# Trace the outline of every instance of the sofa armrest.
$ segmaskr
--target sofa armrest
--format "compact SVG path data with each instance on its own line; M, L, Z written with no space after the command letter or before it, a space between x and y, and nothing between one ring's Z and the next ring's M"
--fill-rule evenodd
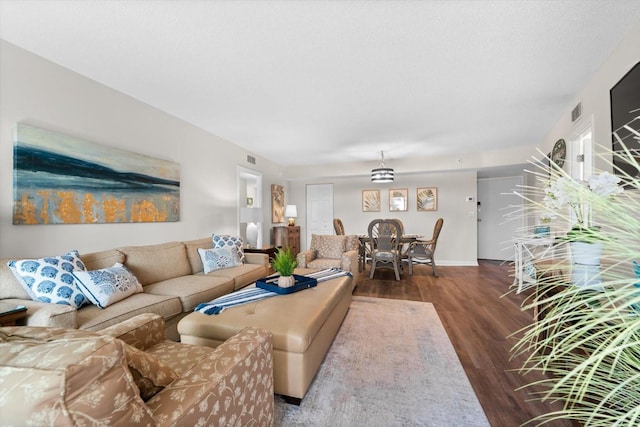
M111 326L95 332L104 335L108 335L121 340L128 344L141 350L145 350L166 339L165 334L164 320L161 316L151 313L144 313Z
M272 425L274 417L274 406L272 346L272 334L268 331L251 327L244 329L224 342L195 366L169 385L146 403L161 425Z
M298 253L296 258L297 262L297 267L300 268L308 268L308 264L317 258L317 251L312 249L308 250L302 251Z
M260 265L269 266L269 258L267 254L257 253L244 253L245 257L246 263L251 264L255 264Z
M2 299L1 301L11 304L27 306L27 314L26 319L22 322L25 326L48 327L78 329L76 314L77 310L71 306L58 304L51 304L37 301L13 298L8 299Z
M358 261L358 250L350 250L342 254L341 261L341 268L344 270L349 271L355 276L358 271L359 266Z

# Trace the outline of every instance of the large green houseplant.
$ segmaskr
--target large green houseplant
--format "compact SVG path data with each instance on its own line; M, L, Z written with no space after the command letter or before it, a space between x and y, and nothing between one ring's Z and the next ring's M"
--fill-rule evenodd
M545 389L543 393L534 395L536 399L563 402L563 410L539 415L530 424L541 425L557 419L571 420L590 426L640 425L640 277L636 261L640 260L640 178L617 170L623 177L622 182L629 190L613 198L609 195L587 190L581 194L581 203L589 208L589 213L599 226L597 230L575 228L558 241L554 258L549 257L537 273L537 289L533 296L525 302L523 309L547 307L546 315L517 333L518 341L512 350L514 355L528 355L522 371L542 371L548 379L535 383ZM568 243L578 238L602 241L603 249L599 289L586 289L571 285L567 264L569 256ZM549 188L549 179L565 178L571 185L579 185L551 163L550 169L541 162L538 177L540 185L519 194L528 201L528 206L536 216L551 214L561 216L567 225L576 219L569 211L562 212L544 202L545 188ZM637 158L629 150L618 153L603 156L615 170L611 157L616 156L640 170Z

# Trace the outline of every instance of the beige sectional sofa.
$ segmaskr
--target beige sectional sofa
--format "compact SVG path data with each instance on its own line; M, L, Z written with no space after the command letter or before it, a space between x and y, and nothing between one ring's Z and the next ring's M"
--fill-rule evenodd
M178 340L176 326L178 321L192 311L197 304L208 301L245 286L268 274L269 270L268 256L264 254L245 253L245 262L241 265L217 270L205 275L197 248L212 248L212 237L199 239L181 242L176 241L153 245L131 246L80 255L88 271L110 267L117 263L122 263L135 275L144 288L143 292L134 294L103 309L95 305L89 305L76 309L67 305L51 304L33 301L17 280L7 264L11 259L0 259L0 300L13 304L26 306L28 310L24 324L28 326L43 326L80 329L92 331L100 330L143 313L156 313L164 319L167 338Z

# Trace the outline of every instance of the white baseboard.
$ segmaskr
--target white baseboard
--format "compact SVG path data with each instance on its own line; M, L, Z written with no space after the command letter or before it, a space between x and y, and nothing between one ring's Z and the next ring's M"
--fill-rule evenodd
M436 265L439 266L479 266L477 260L473 261L465 260L436 260Z

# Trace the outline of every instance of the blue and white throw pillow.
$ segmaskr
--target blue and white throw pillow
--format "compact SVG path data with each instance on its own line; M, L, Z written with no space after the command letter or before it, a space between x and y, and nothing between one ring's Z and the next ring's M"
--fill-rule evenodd
M220 269L242 265L242 263L237 250L233 247L220 247L222 248L203 249L198 247L198 252L202 261L204 271L205 275L212 271Z
M244 242L242 238L243 237L239 237L227 235L217 235L215 233L212 237L212 244L213 248L219 248L228 247L236 249L240 258L241 262L244 263L245 259L243 250Z
M78 308L89 303L78 287L72 272L87 270L76 249L62 256L55 256L38 259L11 260L8 265L20 284L34 301L67 305Z
M124 299L136 293L143 292L143 288L133 273L120 263L116 263L111 267L98 270L86 271L75 271L74 275L78 282L79 287L88 299L94 304L101 308L105 308L110 305L116 302Z

